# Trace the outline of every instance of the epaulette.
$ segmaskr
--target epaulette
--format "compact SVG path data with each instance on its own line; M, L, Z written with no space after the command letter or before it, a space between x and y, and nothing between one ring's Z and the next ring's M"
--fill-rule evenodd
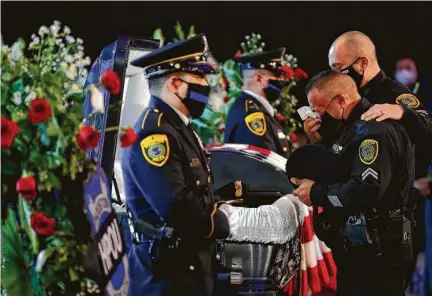
M257 103L250 99L246 99L245 102L245 109L246 113L250 113L257 112L261 111Z
M141 129L144 129L145 126L156 127L160 127L161 123L161 118L163 117L163 113L158 110L159 109L148 108L147 111L146 111L141 124Z

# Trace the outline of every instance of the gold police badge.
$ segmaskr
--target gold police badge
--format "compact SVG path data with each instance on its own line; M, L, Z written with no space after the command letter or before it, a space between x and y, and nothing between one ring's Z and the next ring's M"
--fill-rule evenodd
M254 134L259 136L263 136L265 134L266 130L266 123L263 112L256 112L247 116L245 119L246 124L249 130Z
M419 100L417 99L415 95L407 93L405 94L399 95L396 100L396 103L404 105L410 108L417 108L420 104Z
M359 148L359 157L361 161L365 164L369 165L373 163L376 159L378 155L379 146L377 141L375 140L369 139L365 139L361 144Z
M148 162L153 165L158 167L162 167L167 161L169 157L170 149L168 138L165 134L154 134L147 137L140 142L141 147L143 155Z

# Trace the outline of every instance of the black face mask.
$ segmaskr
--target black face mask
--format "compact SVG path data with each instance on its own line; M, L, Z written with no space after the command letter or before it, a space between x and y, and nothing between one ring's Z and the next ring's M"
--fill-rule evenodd
M176 92L175 94L183 103L187 107L192 118L199 118L204 111L209 99L209 94L212 87L188 82L179 78L178 79L188 84L188 92L185 98L181 98Z
M268 86L265 88L263 90L266 96L267 100L271 101L270 102L274 101L278 99L282 91L282 90L286 83L285 81L270 79L268 81Z
M342 113L342 119L337 119L330 115L327 111L328 107L330 106L333 101L333 98L332 100L324 113L321 117L321 126L317 131L321 136L326 144L332 145L338 139L342 132L345 125L345 121ZM344 114L344 110L343 108L343 112Z
M341 73L343 73L349 75L355 82L359 90L364 76L364 70L362 74L358 73L353 67L353 65L361 58L359 58L352 63L352 64L347 67L338 71Z

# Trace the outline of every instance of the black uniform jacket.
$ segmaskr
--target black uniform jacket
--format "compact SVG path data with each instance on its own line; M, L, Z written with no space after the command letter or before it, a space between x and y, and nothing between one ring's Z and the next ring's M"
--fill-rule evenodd
M371 104L382 104L387 103L392 104L396 103L400 105L404 108L404 114L400 121L402 125L406 130L412 141L416 146L416 177L419 178L426 175L428 165L430 162L432 154L432 120L427 111L420 101L408 88L392 79L388 77L382 70L370 81L363 87L360 90L361 95L368 99Z
M332 150L339 158L339 174L341 182L333 184L325 184L315 183L311 190L311 201L315 205L324 207L324 211L329 211L335 213L345 221L348 216L360 213L370 213L373 208L388 209L401 209L409 196L402 196L400 192L409 187L414 178L414 150L407 133L397 121L389 120L381 122L360 120L361 115L370 108L370 103L365 99L361 99L345 122L346 126L340 137L333 146Z

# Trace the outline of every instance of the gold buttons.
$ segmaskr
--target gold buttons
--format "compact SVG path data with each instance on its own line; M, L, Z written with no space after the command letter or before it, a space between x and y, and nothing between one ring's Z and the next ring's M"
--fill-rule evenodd
M217 260L220 260L221 257L220 254L217 254L216 257Z
M200 181L198 179L196 182L196 185L200 185Z
M283 151L285 152L289 149L287 147L283 147Z
M190 271L194 271L195 269L196 268L192 265L190 265L189 268Z
M154 109L155 114L156 113L159 113L159 110L158 109Z

